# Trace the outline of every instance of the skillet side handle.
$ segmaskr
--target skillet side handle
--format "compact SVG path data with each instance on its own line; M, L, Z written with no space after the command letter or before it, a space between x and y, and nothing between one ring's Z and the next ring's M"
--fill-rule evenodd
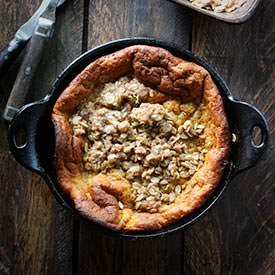
M263 154L267 147L268 141L268 128L267 123L263 115L256 108L251 105L246 103L233 101L232 105L234 112L234 117L237 121L239 131L237 135L237 146L236 165L235 174L236 174L255 165L260 158ZM254 127L258 127L261 132L261 139L260 144L255 145L252 135Z
M40 174L44 172L44 168L41 167L36 149L36 132L38 125L39 121L39 117L38 112L41 107L40 104L29 104L21 110L11 122L9 126L8 133L8 139L10 151L18 162L25 167Z

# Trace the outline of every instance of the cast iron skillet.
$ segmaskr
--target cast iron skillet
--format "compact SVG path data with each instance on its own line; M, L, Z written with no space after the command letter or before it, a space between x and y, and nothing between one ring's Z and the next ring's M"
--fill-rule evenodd
M138 44L157 46L165 48L173 54L186 60L192 61L206 68L211 74L215 82L218 86L223 99L230 126L231 132L235 134L236 138L236 142L232 142L230 159L224 171L223 177L213 193L201 208L176 222L160 230L149 232L138 232L126 233L116 232L95 223L81 216L85 220L94 228L113 235L134 239L147 238L166 235L184 228L192 223L205 213L211 207L224 191L228 184L236 174L254 165L263 153L267 145L268 133L267 125L265 120L261 113L254 107L246 103L235 100L224 82L217 72L210 66L197 56L188 51L171 44L153 39L147 38L130 38L115 41L102 45L87 52L75 60L56 80L47 96L41 100L27 105L23 107L18 115L14 118L9 127L8 136L10 149L17 161L27 168L39 174L46 182L58 201L63 205L67 207L76 215L80 216L67 196L59 187L53 166L53 161L55 141L53 125L51 121L51 114L53 106L60 94L68 85L74 77L78 74L90 63L99 57L121 49L128 46ZM254 145L251 135L252 130L257 125L261 131L261 145ZM25 137L19 141L18 136L23 132Z

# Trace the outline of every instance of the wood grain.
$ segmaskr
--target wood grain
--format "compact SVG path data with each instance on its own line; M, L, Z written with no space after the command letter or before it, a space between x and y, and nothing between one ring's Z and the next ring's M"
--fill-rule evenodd
M31 173L16 163L8 151L6 137L6 127L1 119L0 131L1 135L0 156L0 210L0 274L72 274L73 232L73 220L69 212L57 203L44 182L40 177ZM55 32L50 44L44 52L44 56L39 71L36 76L36 81L33 85L33 94L29 96L29 100L38 99L45 95L48 91L52 81L71 60L81 53L82 29L82 19L83 5L82 1L70 1L59 9ZM4 48L16 30L36 9L40 1L8 1L0 1L0 49ZM15 64L6 77L0 81L1 96L0 107L2 112L13 83L19 64Z
M138 36L153 37L173 42L185 48L189 48L191 32L191 20L192 18L189 11L185 8L181 6L161 0L154 0L150 1L144 0L123 0L114 2L110 0L96 0L90 2L89 30L88 49L115 39Z
M38 100L47 93L51 84L59 73L77 56L85 50L114 39L135 36L150 36L173 42L185 48L192 47L193 51L202 56L220 72L231 89L235 97L253 104L261 110L267 119L270 130L270 141L269 148L259 163L252 169L242 173L232 181L229 187L210 212L183 233L175 234L165 238L139 241L133 241L115 238L96 231L86 224L75 221L67 210L58 205L42 179L26 170L16 163L8 151L6 136L6 126L1 119L0 124L0 274L59 274L124 275L147 274L151 275L206 274L275 274L275 231L274 216L275 202L274 198L275 176L274 170L275 162L275 114L274 109L275 99L275 21L274 14L275 4L273 0L265 0L251 20L241 25L228 25L197 14L193 17L191 12L183 7L164 0L122 0L118 1L104 0L69 0L59 9L55 33L50 45L46 50L31 93L28 97L28 101ZM37 0L0 0L0 49L4 48L17 29L35 10L41 1ZM17 72L22 55L4 78L0 80L0 110L3 110Z
M18 28L25 22L26 22L31 15L35 12L39 5L39 1L32 1L30 0L22 1L1 1L0 4L0 41L0 50L5 49L9 42L13 37ZM20 58L19 59L14 66L12 66L5 76L5 80L0 79L0 91L1 89L0 106L2 111L7 101L9 92L12 88L12 83L14 82L16 75L16 70L18 69ZM2 142L0 144L0 149L6 149L7 145L4 120L0 120L0 129L4 129L0 133L0 137Z
M148 36L171 41L180 45L185 48L189 47L191 31L191 17L188 11L184 8L163 0L117 1L96 0L90 2L88 48L96 46L109 41L121 38L137 36ZM182 243L182 233L162 239L135 241L120 240L102 234L97 232L92 232L88 226L80 223L79 258L78 268L79 274L134 274L181 274Z
M231 182L230 186L219 201L206 217L186 231L184 238L185 257L184 262L184 271L189 274L275 274L275 235L274 212L275 206L274 193L275 181L274 174L275 156L274 127L275 123L274 104L275 53L274 49L275 25L274 11L275 5L274 0L262 1L261 6L251 20L244 24L232 26L214 21L202 16L197 15L194 19L193 34L192 40L193 44L193 51L201 55L219 71L226 81L235 97L255 105L261 110L267 119L270 129L270 143L267 152L258 164L251 169L241 174Z

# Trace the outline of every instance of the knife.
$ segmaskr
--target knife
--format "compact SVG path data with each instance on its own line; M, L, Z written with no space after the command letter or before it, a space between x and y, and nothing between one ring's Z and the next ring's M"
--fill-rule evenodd
M50 0L44 10L37 19L37 24L32 35L27 47L26 56L25 56L21 65L16 79L13 88L11 92L3 114L3 118L7 121L10 122L13 118L19 111L20 108L25 104L26 98L29 92L34 78L39 67L40 60L48 40L51 38L53 31L55 20L56 9L59 4L60 6L60 0ZM61 3L62 3L66 0L62 0Z
M2 76L9 68L13 63L28 41L30 39L37 24L37 21L40 16L45 10L48 6L51 0L43 0L43 1L40 6L29 20L19 28L14 37L10 42L7 48L0 52L0 76ZM56 5L58 6L62 5L65 1L66 0L59 0L58 4Z

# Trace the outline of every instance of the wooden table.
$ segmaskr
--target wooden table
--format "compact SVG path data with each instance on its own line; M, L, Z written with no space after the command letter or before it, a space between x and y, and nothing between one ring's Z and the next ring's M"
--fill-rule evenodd
M261 110L267 119L270 129L270 141L269 148L263 157L254 168L244 172L232 181L224 194L207 215L183 232L165 238L142 241L131 241L118 239L95 232L71 216L70 212L57 203L44 182L40 177L26 170L16 163L8 150L5 123L1 121L0 132L0 274L37 274L97 274L101 275L116 274L134 275L147 274L153 275L164 274L275 274L275 232L274 219L275 199L274 195L275 171L275 111L274 107L275 99L275 0L263 0L255 15L247 22L241 25L228 25L191 12L185 8L164 0L69 0L59 9L55 33L50 45L45 51L41 68L34 84L33 93L28 100L37 99L45 95L56 76L75 58L87 50L107 41L119 38L135 36L150 36L171 41L202 56L221 73L236 98L253 104ZM25 22L40 4L40 0L0 0L0 49L4 48L20 25ZM20 59L0 82L1 97L0 106L2 113L18 68Z

